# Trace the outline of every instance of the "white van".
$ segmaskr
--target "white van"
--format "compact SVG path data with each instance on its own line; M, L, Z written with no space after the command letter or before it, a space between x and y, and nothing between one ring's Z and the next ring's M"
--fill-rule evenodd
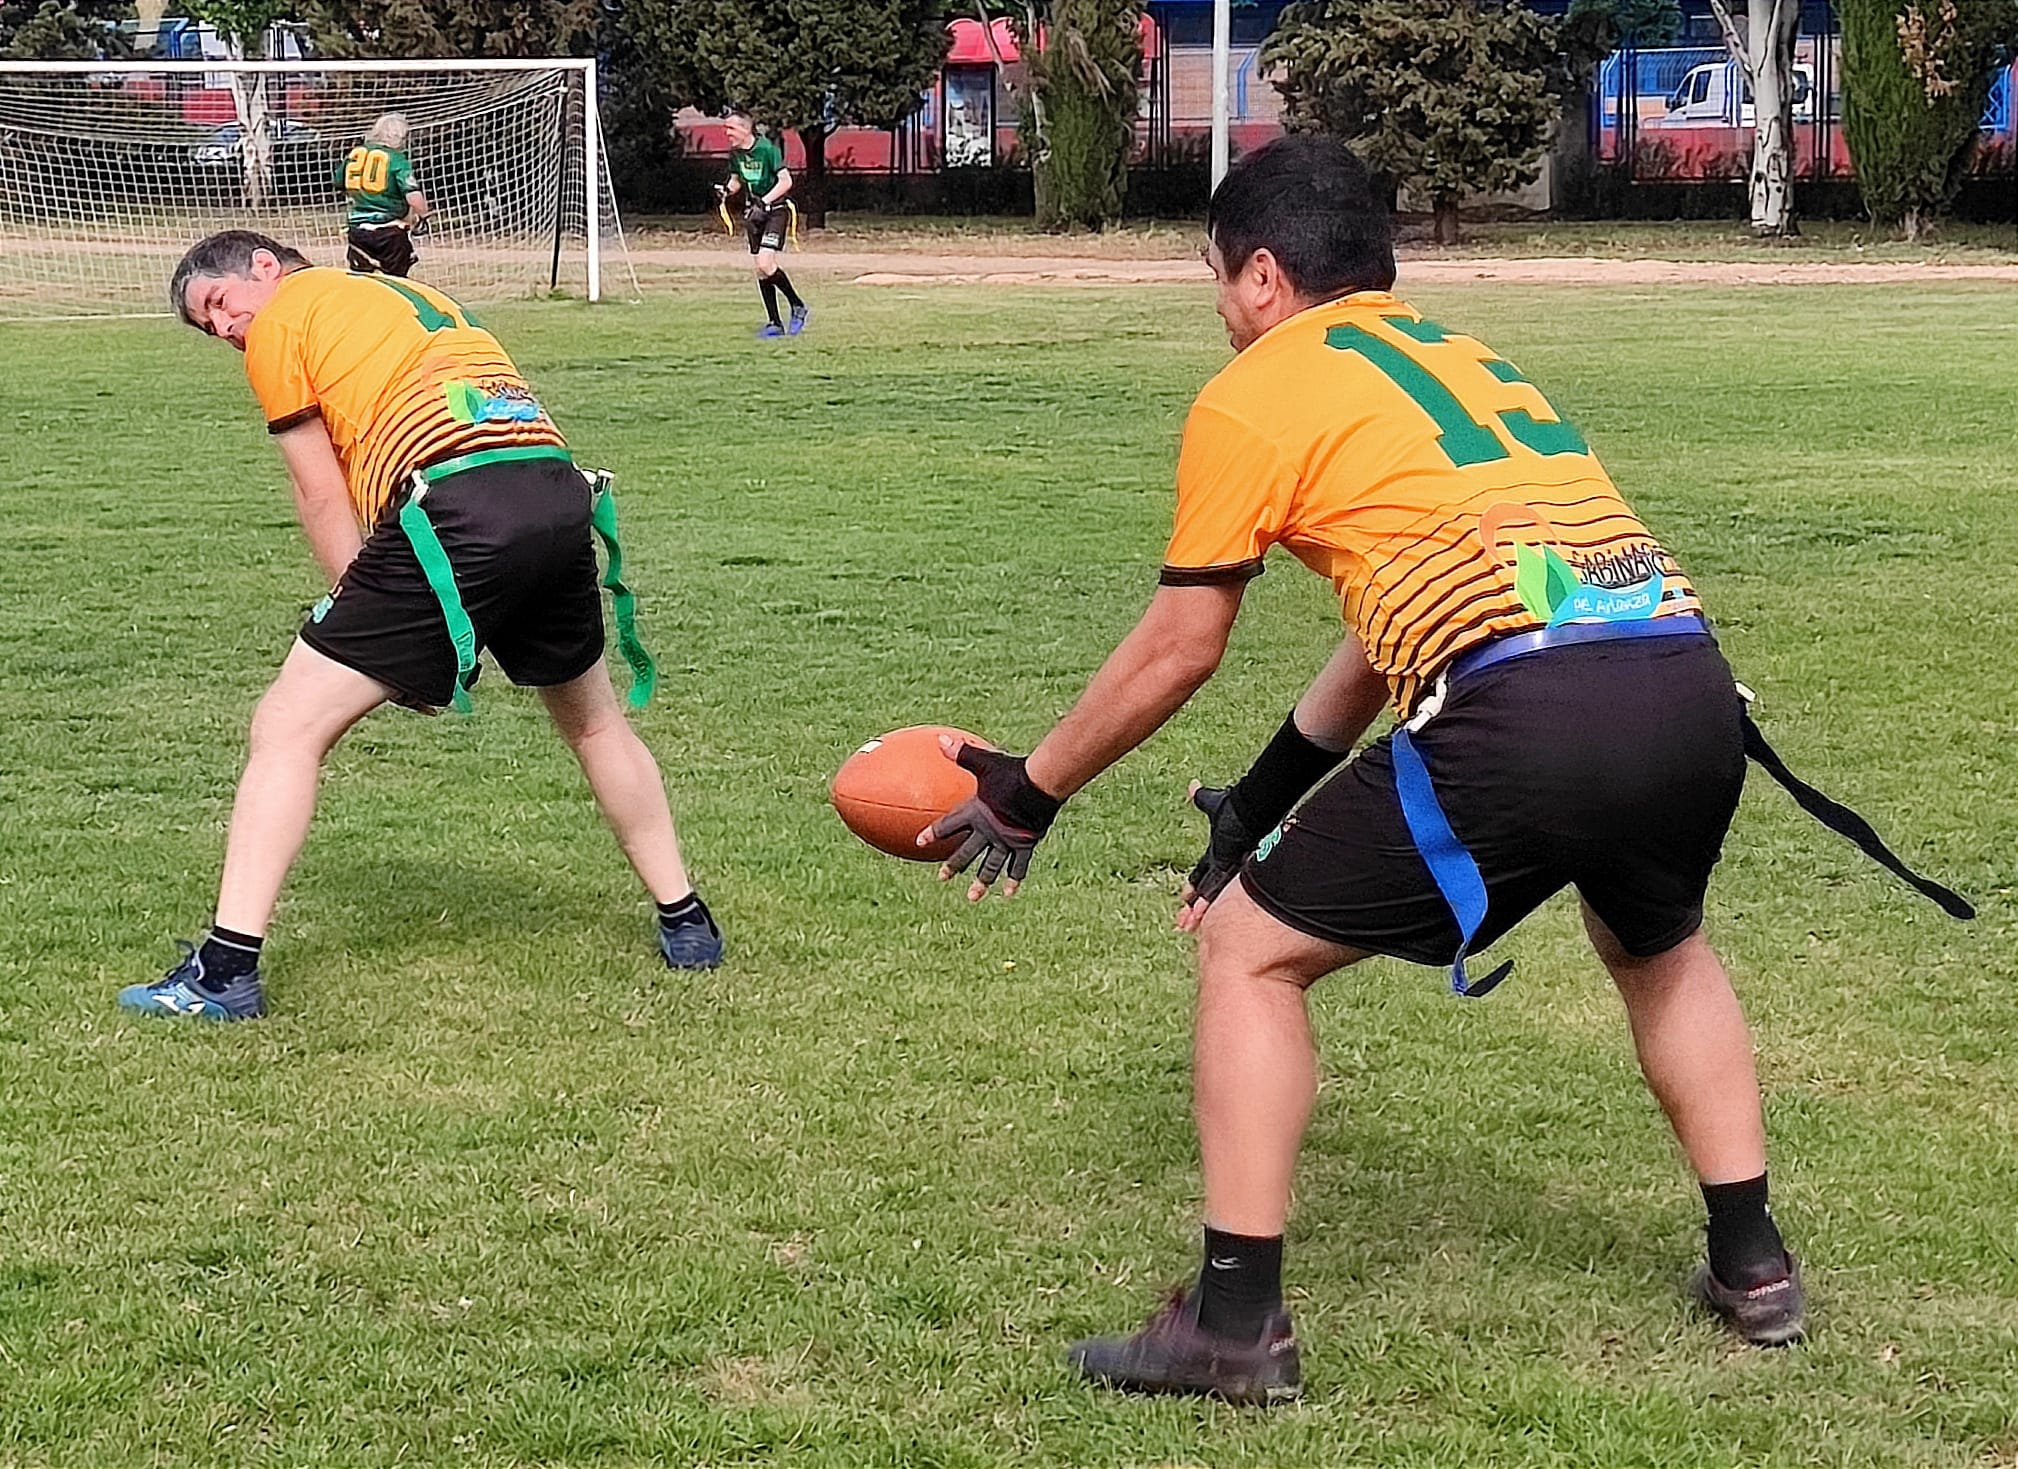
M1667 99L1667 114L1653 121L1660 126L1754 126L1755 112L1752 90L1738 62L1730 60L1696 66L1688 72ZM1797 121L1813 120L1815 104L1815 79L1813 66L1807 63L1795 63L1793 80L1793 114Z

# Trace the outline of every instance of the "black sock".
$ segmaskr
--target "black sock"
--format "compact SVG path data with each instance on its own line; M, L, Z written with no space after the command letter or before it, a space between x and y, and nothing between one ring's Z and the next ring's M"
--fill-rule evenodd
M771 325L781 325L777 297L777 289L774 277L760 277L760 290Z
M248 935L214 925L200 945L198 956L202 969L201 987L214 993L220 992L236 979L256 971L263 942L262 936Z
M692 924L713 927L712 916L697 892L691 891L686 897L670 903L658 903L656 907L661 927L668 929L673 929Z
M1198 1283L1198 1323L1202 1330L1243 1342L1257 1341L1270 1314L1281 1307L1282 1237L1251 1237L1220 1231L1207 1224L1204 1231L1204 1260Z
M783 294L793 308L803 308L804 303L794 290L785 271L779 269L769 278L772 285Z
M1709 1264L1714 1275L1727 1287L1743 1290L1766 1284L1787 1274L1786 1248L1769 1210L1767 1174L1752 1179L1728 1183L1700 1185L1708 1212L1707 1235Z

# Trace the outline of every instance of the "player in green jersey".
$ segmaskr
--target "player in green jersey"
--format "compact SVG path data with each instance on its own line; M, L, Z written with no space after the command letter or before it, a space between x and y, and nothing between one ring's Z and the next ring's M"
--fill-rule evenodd
M716 189L723 201L739 193L745 196L744 229L768 318L757 334L768 339L801 333L810 313L778 262L786 242L788 208L785 202L794 182L778 142L758 135L749 112L735 109L726 115L725 122L730 147L730 178ZM781 294L789 305L789 321L781 321L778 299Z
M417 259L411 236L429 215L429 206L405 147L409 130L405 117L397 112L379 116L362 143L350 151L341 168L341 184L349 200L347 246L348 266L354 271L406 276Z

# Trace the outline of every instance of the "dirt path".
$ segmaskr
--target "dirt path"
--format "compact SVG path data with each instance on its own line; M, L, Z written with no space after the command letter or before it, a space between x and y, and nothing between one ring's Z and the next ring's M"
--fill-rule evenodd
M1996 264L1774 260L1705 262L1577 257L1404 259L1400 273L1403 286L1491 279L1510 284L1621 286L1692 284L1712 285L1875 284L1945 281L2018 282L2018 264ZM881 286L1005 285L1203 284L1209 277L1197 258L1135 260L1061 256L1000 256L811 249L792 258L792 271ZM726 245L719 247L647 247L631 251L637 266L679 269L747 271L748 255Z

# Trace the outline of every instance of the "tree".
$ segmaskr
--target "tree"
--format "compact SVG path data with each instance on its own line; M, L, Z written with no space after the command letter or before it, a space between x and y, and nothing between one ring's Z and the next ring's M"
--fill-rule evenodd
M763 121L799 132L805 155L804 187L794 192L809 227L824 226L827 200L826 140L843 123L891 128L918 109L950 46L948 0L800 0L788 6L775 0L627 0L620 20L628 41L668 92L714 112L733 105L749 108Z
M228 77L239 129L238 147L244 202L255 209L262 203L271 184L273 165L273 128L267 97L268 77L259 73L231 72ZM215 28L232 58L263 58L278 23L299 21L297 6L288 0L184 0L188 15Z
M1595 51L1598 58L1626 44L1641 49L1672 46L1681 34L1683 18L1678 0L1572 0L1563 22L1566 33L1589 32L1578 40Z
M11 59L56 60L83 60L122 55L127 51L116 30L117 23L135 14L130 0L11 0L0 4L0 53Z
M267 37L276 23L299 21L298 7L289 0L184 0L184 8L191 18L212 25L234 58L264 57Z
M1760 236L1793 236L1799 233L1793 198L1794 156L1793 127L1794 55L1800 17L1800 0L1747 0L1746 24L1739 26L1727 0L1709 0L1731 53L1743 74L1754 101L1754 140L1748 187L1751 227Z
M1329 132L1349 144L1390 187L1418 189L1430 197L1438 243L1458 241L1460 200L1467 194L1516 188L1533 181L1571 75L1555 25L1511 0L1503 6L1472 0L1305 0L1289 6L1263 54L1263 64L1281 69L1276 83L1292 126Z
M598 52L599 0L549 0L531 5L519 0L311 0L306 10L321 50L332 56L382 58L591 56Z
M1033 108L1029 130L1035 141L1032 160L1038 224L1047 230L1101 229L1118 221L1125 201L1128 156L1133 144L1141 60L1140 0L1053 0L1044 19L1026 11L1019 39L1030 66Z
M1907 240L1918 240L1953 199L1974 148L2000 46L2018 30L2018 3L2002 0L1842 0L1845 130L1865 204L1875 222L1902 228Z

